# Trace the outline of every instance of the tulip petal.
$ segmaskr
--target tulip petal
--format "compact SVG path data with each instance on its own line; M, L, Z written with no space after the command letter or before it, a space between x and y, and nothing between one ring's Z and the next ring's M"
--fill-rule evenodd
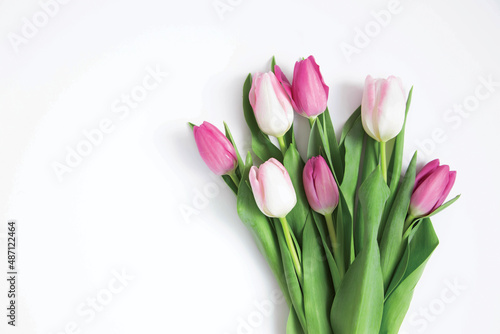
M417 175L415 181L414 189L416 189L430 174L434 172L439 165L440 163L439 159L435 159L426 164L420 171Z
M378 88L379 102L378 100L377 117L378 133L382 141L385 142L395 137L401 130L404 123L406 104L405 94L400 79L392 76L385 80L381 80Z
M449 179L447 184L443 191L442 195L441 196L436 204L433 208L432 211L436 210L439 207L443 204L450 192L455 182L456 178L456 171L452 171L450 172L449 173Z
M412 215L417 216L421 216L429 214L433 209L435 205L441 197L443 190L449 182L449 167L446 165L440 166L429 176L428 176L414 192L411 198L411 202L410 206Z

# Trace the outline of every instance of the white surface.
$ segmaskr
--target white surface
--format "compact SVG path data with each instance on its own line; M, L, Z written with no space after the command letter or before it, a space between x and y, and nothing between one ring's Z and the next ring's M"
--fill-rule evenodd
M372 13L389 8L385 1L245 1L241 0L165 1L119 1L75 0L60 6L59 11L15 52L8 36L21 33L24 19L42 11L38 1L2 0L0 5L0 233L5 233L6 219L16 219L19 224L20 307L17 328L7 328L3 310L0 328L8 333L70 333L74 322L82 333L247 333L238 327L242 321L251 321L250 333L283 333L287 306L271 297L277 286L248 233L237 217L233 194L209 172L199 157L186 122L208 120L221 127L223 119L228 122L242 152L250 146L241 108L241 85L248 72L268 70L272 54L290 77L296 59L314 54L330 87L329 106L338 129L360 102L364 76L400 75L408 88L415 86L407 133L406 157L421 145L420 164L437 157L459 172L453 194L463 193L460 202L433 219L441 242L420 281L402 333L499 333L500 291L498 284L499 223L496 212L500 198L498 139L500 88L498 84L468 115L448 114L455 105L472 102L482 78L500 82L498 35L500 27L500 5L494 1L402 1L389 23L348 61L339 47L344 43L353 44L357 28L375 28ZM53 169L53 162L64 162L68 150L85 139L82 131L97 128L103 119L111 120L113 129L60 183ZM129 114L113 112L114 102L141 85L148 71L157 67L169 75ZM135 277L116 295L105 291L110 283L116 288L113 271L124 270ZM113 296L91 321L87 299ZM186 221L179 208L193 207L194 200L200 209ZM213 3L231 4L232 9L219 16ZM4 279L0 283L0 305L6 304ZM466 288L452 292L446 285L455 281ZM275 305L269 314L261 311L256 304ZM308 132L304 119L297 119L300 134ZM200 202L199 192L207 191L212 196ZM299 149L306 147L302 136Z

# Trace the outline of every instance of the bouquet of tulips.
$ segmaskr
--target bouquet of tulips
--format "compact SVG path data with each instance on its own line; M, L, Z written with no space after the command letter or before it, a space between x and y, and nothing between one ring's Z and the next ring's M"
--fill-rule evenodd
M403 149L406 117L410 105L412 89L407 98L400 79L392 76L386 79L366 78L361 105L346 122L338 141L327 106L328 90L313 56L296 62L291 84L273 58L271 71L248 76L243 87L243 113L252 135L252 149L243 160L225 123L225 135L207 121L198 126L190 123L200 155L211 170L221 176L236 196L238 216L251 232L259 249L272 269L290 309L286 332L290 334L300 333L319 334L357 334L398 333L411 301L414 289L427 262L438 242L430 217L450 205L457 197L444 203L455 181L456 173L436 160L430 162L417 173L415 153L402 178ZM310 130L305 163L297 149L293 127L294 111L310 120ZM262 162L259 167L254 165L254 160Z

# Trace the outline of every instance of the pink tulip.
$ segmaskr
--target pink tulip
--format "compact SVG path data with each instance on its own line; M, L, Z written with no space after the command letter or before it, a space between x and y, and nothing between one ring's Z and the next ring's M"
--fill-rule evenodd
M258 126L265 134L277 137L282 137L290 128L293 123L294 114L292 105L289 97L273 72L266 73L256 73L253 77L251 89L249 93L249 100L254 112Z
M235 150L228 138L218 129L213 125L208 122L204 122L199 126L194 126L193 130L195 139L200 155L211 171L218 175L228 174L234 171L237 165L237 158Z
M410 207L410 215L414 217L420 217L425 216L431 213L443 204L445 200L452 188L456 178L456 172L450 170L448 165L439 165L439 160L437 159L426 164L422 170L417 174L413 193L411 198Z
M379 142L386 142L398 135L401 130L404 123L406 104L405 92L402 85L401 79L390 75L389 79L374 79L370 76L366 76L361 108L362 123L366 133Z
M278 160L271 158L259 167L253 166L250 171L249 178L252 190L257 204L259 208L266 216L278 218L284 218L293 208L297 201L295 191L289 175L286 169Z
M313 210L324 215L332 213L337 206L339 201L339 191L331 171L327 163L321 155L308 160L303 171L303 183L308 201Z
M278 78L291 98L293 102L294 109L301 115L308 118L313 118L324 112L327 106L329 87L325 84L318 65L317 65L313 56L310 56L306 59L296 62L294 69L292 86L288 81L278 66L275 66L275 71Z

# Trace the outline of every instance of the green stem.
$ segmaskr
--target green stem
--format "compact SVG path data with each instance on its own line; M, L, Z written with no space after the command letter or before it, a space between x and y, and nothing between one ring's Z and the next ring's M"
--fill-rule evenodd
M231 172L227 174L231 177L232 180L235 184L238 189L239 187L239 183L240 181L238 177L235 172L235 170L234 170Z
M403 238L404 238L410 233L408 233L409 231L408 230L415 218L415 217L410 214L409 214L406 219L405 221L403 230L404 234Z
M387 170L386 151L386 142L380 142L380 156L382 171L384 180L387 182Z
M334 226L332 213L325 215L326 220L332 246L333 252L334 257L340 274L340 278L342 279L345 273L345 266L343 257L343 253L341 248L341 244L338 242Z
M280 136L282 137L277 137L280 147L281 151L283 154L284 155L285 155L287 148L285 143L284 136Z
M302 272L301 265L293 240L292 240L290 232L288 223L285 216L284 218L279 218L280 222L281 222L287 245L290 252L295 269L300 283L302 284L303 280L302 279Z

